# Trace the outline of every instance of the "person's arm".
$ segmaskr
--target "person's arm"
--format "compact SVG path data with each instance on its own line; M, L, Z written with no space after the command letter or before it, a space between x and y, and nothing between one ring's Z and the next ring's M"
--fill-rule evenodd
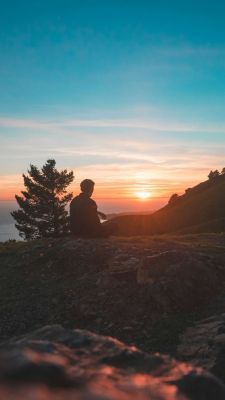
M107 216L103 213L99 211L97 211L98 214L102 220L107 220Z

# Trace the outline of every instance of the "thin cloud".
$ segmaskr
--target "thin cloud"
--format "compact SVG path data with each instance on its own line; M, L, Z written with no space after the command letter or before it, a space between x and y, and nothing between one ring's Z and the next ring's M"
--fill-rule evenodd
M141 129L153 131L170 132L206 132L225 133L225 125L216 125L192 124L177 122L166 122L150 120L134 119L101 119L83 120L79 119L59 121L51 122L26 119L0 118L0 127L5 128L30 129L56 132L56 129L62 132L66 133L66 131L72 128L82 127L91 128L108 128Z

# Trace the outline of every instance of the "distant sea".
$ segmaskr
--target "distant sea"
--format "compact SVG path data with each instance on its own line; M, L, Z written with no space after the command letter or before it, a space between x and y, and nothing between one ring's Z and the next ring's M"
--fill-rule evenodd
M22 240L19 236L19 234L14 224L15 224L10 212L16 209L17 209L17 205L15 201L0 201L0 242L3 242L9 240L9 239Z
M2 242L6 241L10 239L22 240L19 236L17 229L16 229L14 224L0 224L0 242Z

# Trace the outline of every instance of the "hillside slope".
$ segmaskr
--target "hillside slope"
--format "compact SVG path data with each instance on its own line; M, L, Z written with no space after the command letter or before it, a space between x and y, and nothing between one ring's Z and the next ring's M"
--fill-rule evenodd
M184 195L179 197L174 203L167 205L161 209L150 215L123 216L113 219L117 222L119 229L117 234L122 235L159 234L166 233L177 232L185 230L185 233L204 232L221 232L225 231L225 176L223 175L212 181L206 181L188 190Z

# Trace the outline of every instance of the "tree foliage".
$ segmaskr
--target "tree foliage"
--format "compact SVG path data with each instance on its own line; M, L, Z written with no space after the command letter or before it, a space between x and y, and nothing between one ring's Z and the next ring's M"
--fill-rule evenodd
M214 171L211 170L208 176L209 180L214 180L220 176L220 174L218 170L214 170Z
M185 190L185 194L188 195L192 192L192 188L188 188Z
M69 219L68 214L65 208L67 204L72 198L73 194L66 191L67 186L73 181L74 177L73 171L67 173L67 170L59 171L55 168L56 164L55 160L49 159L41 169L31 164L27 175L23 174L24 185L26 190L21 191L22 196L16 195L15 197L19 206L19 210L14 211L11 213L16 222L15 226L19 231L20 236L28 240L45 237L56 237L65 234L69 231Z
M177 193L173 193L175 194L172 194L168 202L168 204L173 204L178 200L179 196Z

